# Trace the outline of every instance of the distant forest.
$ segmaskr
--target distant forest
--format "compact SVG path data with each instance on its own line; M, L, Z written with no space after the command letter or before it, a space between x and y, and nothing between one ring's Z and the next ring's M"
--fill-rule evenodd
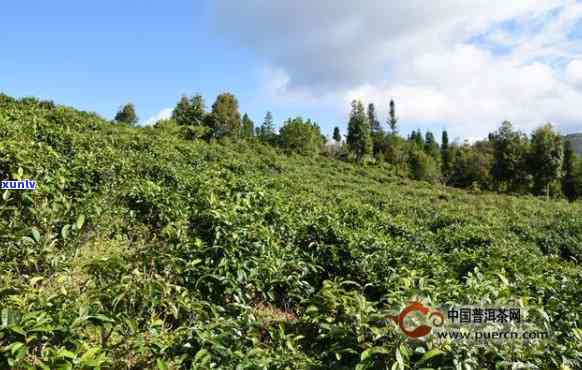
M155 128L173 131L186 139L217 140L239 140L258 141L269 144L282 150L311 156L322 155L367 166L380 166L399 176L477 191L491 191L515 194L527 194L558 198L564 197L572 201L582 197L582 160L575 154L582 152L582 134L561 136L549 122L528 134L515 129L511 122L505 121L485 139L472 143L451 143L446 130L439 133L440 141L433 132L416 130L404 138L399 132L399 120L394 99L389 102L390 111L386 122L379 122L374 103L365 104L356 100L352 102L350 115L345 128L335 127L331 139L322 134L320 127L316 122L299 116L285 120L277 131L272 112L267 112L262 122L255 124L247 114L240 114L237 98L232 93L224 93L219 95L208 111L202 95L182 96L175 106L171 118L160 120L154 124ZM114 119L115 123L136 125L138 121L135 106L129 103L120 108ZM4 94L2 99L12 99Z
M574 151L578 156L582 155L582 133L579 133L575 134L566 135L565 138L568 141L570 141Z

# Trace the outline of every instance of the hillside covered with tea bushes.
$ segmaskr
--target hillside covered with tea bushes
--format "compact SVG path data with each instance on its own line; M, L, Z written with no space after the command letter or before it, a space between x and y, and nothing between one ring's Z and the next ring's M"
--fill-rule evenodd
M521 368L574 369L582 367L581 305L582 299L582 204L466 191L399 178L383 167L363 167L327 158L285 154L253 140L212 142L189 140L165 128L134 128L109 123L96 115L32 100L17 101L4 97L0 102L0 179L36 179L36 191L3 190L0 199L0 369L416 369L420 368L469 369ZM462 304L528 307L528 313L553 333L547 342L466 344L408 341L396 325L385 319L417 298L430 305Z

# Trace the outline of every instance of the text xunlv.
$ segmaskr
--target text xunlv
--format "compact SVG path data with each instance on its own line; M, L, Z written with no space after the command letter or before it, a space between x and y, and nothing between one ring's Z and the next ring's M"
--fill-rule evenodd
M36 181L34 180L24 179L26 180L4 180L0 182L0 189L4 189L17 190L19 189L24 190L34 190L36 187Z

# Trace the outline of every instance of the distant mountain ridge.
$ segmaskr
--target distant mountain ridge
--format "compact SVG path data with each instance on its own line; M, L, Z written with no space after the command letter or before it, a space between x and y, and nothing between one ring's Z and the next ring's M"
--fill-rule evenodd
M582 156L582 133L578 133L574 134L566 135L565 138L572 143L574 150L577 154L577 155Z

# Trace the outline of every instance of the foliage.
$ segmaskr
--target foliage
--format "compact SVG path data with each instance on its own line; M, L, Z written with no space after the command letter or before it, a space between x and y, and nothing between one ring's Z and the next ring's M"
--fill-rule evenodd
M576 134L571 134L567 135L564 137L564 141L567 141L571 143L574 153L579 156L582 156L582 133L578 133Z
M116 114L115 119L116 122L124 123L129 125L133 125L137 124L138 120L134 105L131 103L129 103L122 106Z
M420 129L418 130L413 130L410 135L409 140L411 144L415 145L416 149L421 150L423 150L425 146L425 140Z
M212 107L212 112L207 117L207 124L212 130L214 136L219 138L225 136L239 136L241 125L241 118L237 99L232 93L224 93L217 96L216 100Z
M452 186L467 188L489 189L491 183L490 168L492 167L493 155L484 150L478 150L480 146L471 146L467 144L454 151L454 156L450 170L447 183Z
M371 137L374 157L381 159L386 148L386 135L379 121L376 116L375 107L373 103L369 103L367 111L368 123L371 130Z
M249 138L254 136L255 132L255 126L253 121L249 118L248 114L244 113L242 120L242 137Z
M342 139L339 127L335 126L337 127L334 127L333 136L333 140L334 140L339 143Z
M395 166L402 165L408 166L408 155L407 144L405 140L398 135L391 134L387 134L384 139L383 154L385 160L389 163Z
M319 126L310 120L304 121L300 116L292 119L291 118L284 122L284 123L280 130L279 139L280 145L284 148L288 150L307 155L314 155L319 153L323 144Z
M358 161L361 161L364 157L372 154L373 146L370 127L368 119L366 116L362 102L354 100L352 103L352 110L350 114L350 119L348 125L347 144L349 148L355 155Z
M563 157L563 148L560 136L555 132L550 124L539 128L532 134L529 158L530 172L532 173L534 181L534 192L538 194L544 194L551 183L557 181L561 176L561 172Z
M200 139L205 140L209 140L212 135L212 131L210 127L204 126L192 126L189 125L185 126L181 126L179 132L181 137L187 140L196 140Z
M446 178L449 174L451 162L451 154L449 148L449 143L448 132L445 130L443 130L441 138L441 171Z
M505 189L515 191L523 191L529 187L527 155L528 155L529 145L527 137L522 133L518 131L514 131L511 123L506 120L498 130L490 135L490 140L493 144L494 150L494 163L491 172L494 180L498 189Z
M269 110L266 114L263 122L257 131L257 136L262 142L267 143L274 143L276 135L274 123L272 114Z
M409 160L410 172L413 179L418 180L422 180L432 182L436 182L440 177L440 172L438 164L431 156L427 155L424 151L420 150L412 149L409 155Z
M186 140L175 133L178 125L170 120L151 129L112 125L94 114L0 97L0 175L4 178L38 180L35 192L4 190L0 195L0 369L324 369L507 368L574 369L582 367L581 310L582 204L485 193L478 194L395 177L386 166L363 167L327 158L279 154L275 148L252 141L216 143ZM432 338L419 342L408 342L397 327L385 319L416 298L435 304L490 304L498 306L525 305L542 317L552 333L551 341L526 345L436 343Z
M388 118L387 123L391 130L391 133L395 135L398 131L398 120L399 120L396 114L395 104L394 100L391 100L389 104L389 114Z
M377 134L382 134L383 130L379 121L376 116L375 107L374 103L369 103L368 106L367 111L368 123L371 130L372 135Z
M575 199L577 195L575 165L577 158L572 148L572 145L570 141L566 141L564 144L564 176L562 182L562 190L567 199L571 201Z
M176 121L179 126L203 126L207 115L205 109L205 105L203 97L198 94L189 98L183 95L172 112L172 119Z
M438 143L437 143L433 133L429 131L427 131L425 135L424 148L425 153L433 158L434 160L439 161L440 159L440 153Z
M578 157L574 157L576 158L574 162L574 169L573 173L575 178L575 183L574 187L575 189L576 199L580 199L582 196L582 158Z

